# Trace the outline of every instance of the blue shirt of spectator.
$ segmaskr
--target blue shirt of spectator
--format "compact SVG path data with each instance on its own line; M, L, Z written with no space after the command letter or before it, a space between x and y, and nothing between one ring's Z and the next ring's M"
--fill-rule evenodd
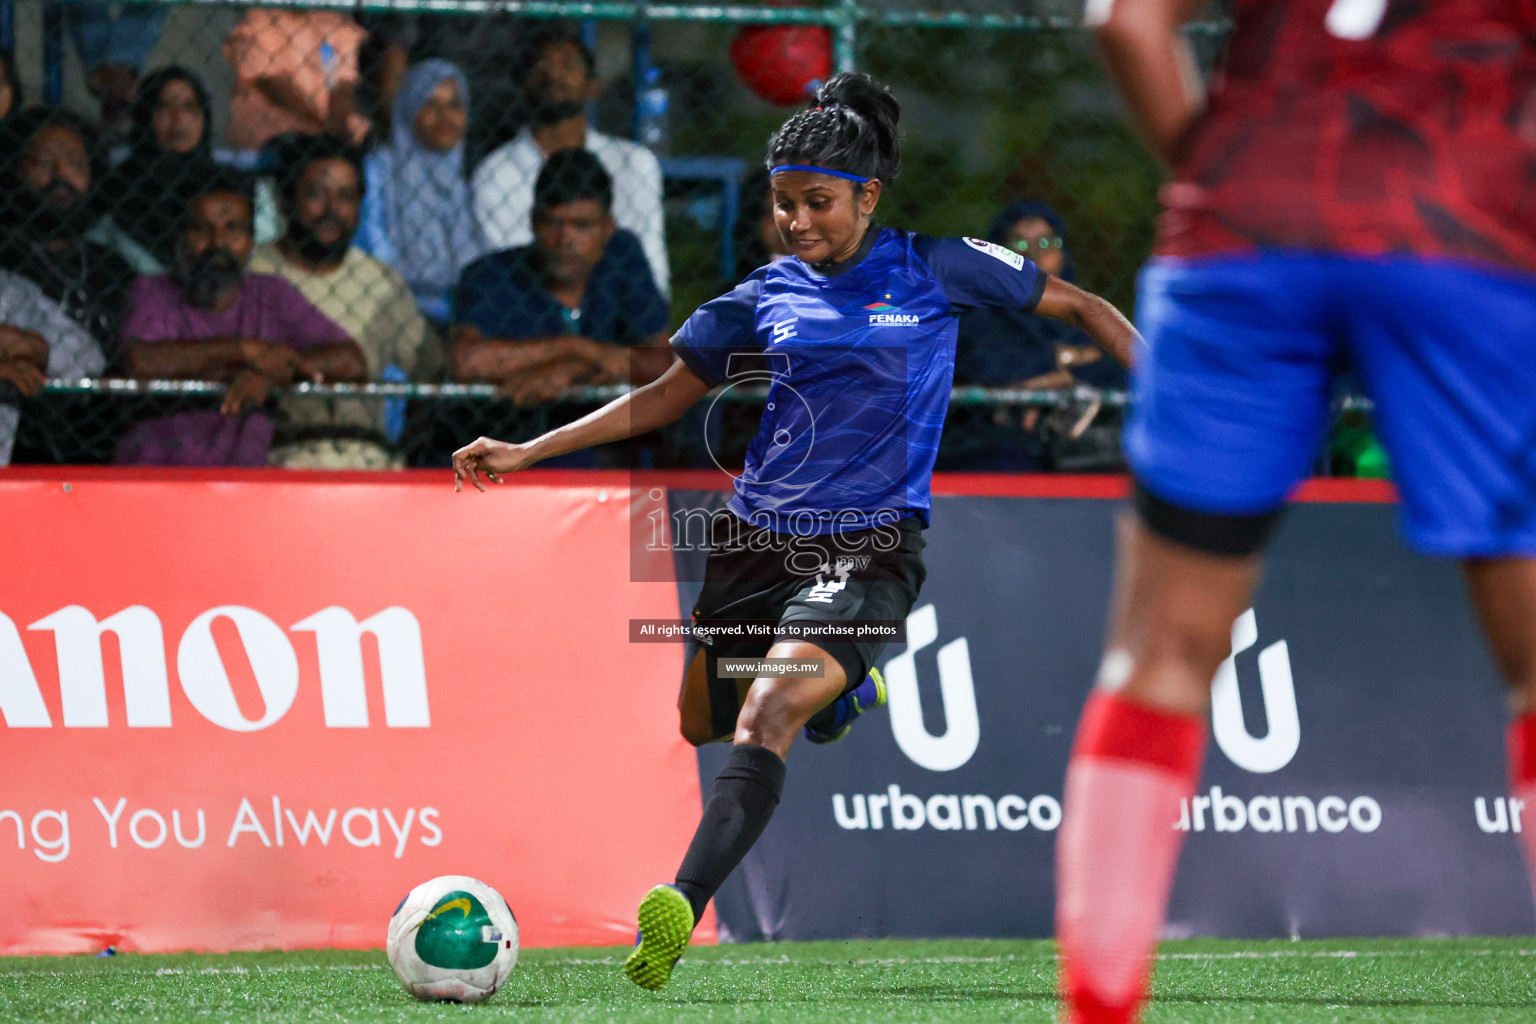
M492 381L517 407L532 408L557 402L582 385L643 384L658 377L673 360L664 343L668 309L651 276L638 238L615 229L612 213L613 181L596 155L574 147L551 154L535 181L532 219L533 246L506 249L483 257L466 268L455 293L449 365L455 381ZM595 458L592 451L569 455Z
M498 251L478 259L466 268L454 294L454 322L472 325L488 338L528 339L577 334L599 342L631 347L645 343L667 327L668 307L651 279L650 268L638 239L625 230L614 232L588 281L579 306L571 310L558 301L543 284L540 251L536 245Z

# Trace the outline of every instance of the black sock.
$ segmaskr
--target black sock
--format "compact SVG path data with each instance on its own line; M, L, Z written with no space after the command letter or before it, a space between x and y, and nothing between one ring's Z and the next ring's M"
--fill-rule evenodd
M738 743L714 783L697 830L676 877L676 885L689 899L697 923L711 898L763 832L781 797L786 770L784 760L765 747Z

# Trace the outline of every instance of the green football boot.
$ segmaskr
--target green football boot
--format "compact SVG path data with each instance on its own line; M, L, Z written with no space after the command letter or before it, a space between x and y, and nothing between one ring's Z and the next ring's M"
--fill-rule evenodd
M652 888L641 901L638 911L639 934L635 948L624 963L624 974L634 984L651 991L658 991L668 982L674 968L687 946L695 923L692 906L686 896L675 885L665 884Z

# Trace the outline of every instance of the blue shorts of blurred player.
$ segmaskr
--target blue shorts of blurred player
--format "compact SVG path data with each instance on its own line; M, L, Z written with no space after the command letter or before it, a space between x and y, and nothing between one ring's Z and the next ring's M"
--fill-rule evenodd
M1133 412L1124 445L1139 486L1159 500L1182 509L1224 516L1251 516L1276 510L1309 471L1329 422L1332 374L1344 359L1354 364L1375 404L1374 421L1401 496L1403 532L1424 553L1474 558L1536 554L1536 279L1511 270L1412 256L1369 257L1327 253L1266 251L1254 254L1190 260L1153 259L1141 275L1137 318L1150 349L1136 369Z

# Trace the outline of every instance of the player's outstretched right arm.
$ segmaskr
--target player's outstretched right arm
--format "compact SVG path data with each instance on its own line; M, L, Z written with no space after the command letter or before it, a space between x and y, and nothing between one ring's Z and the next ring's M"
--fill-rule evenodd
M586 416L520 445L482 437L454 452L455 492L460 491L465 478L480 491L485 491L478 474L499 485L502 475L526 468L544 459L643 434L676 421L685 411L708 393L709 387L681 361L674 361L663 375L651 383L627 393Z
M1127 318L1108 301L1058 278L1048 278L1045 288L1035 309L1036 313L1071 325L1083 331L1096 343L1128 369L1135 364L1137 345L1142 344L1140 336Z

